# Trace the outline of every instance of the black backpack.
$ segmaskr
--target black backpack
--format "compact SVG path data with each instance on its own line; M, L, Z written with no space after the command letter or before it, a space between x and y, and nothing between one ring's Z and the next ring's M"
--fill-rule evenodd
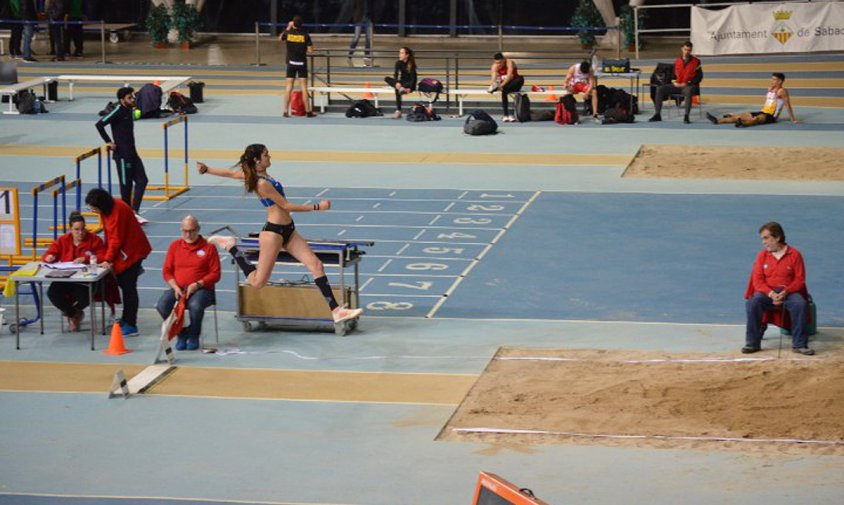
M656 88L663 85L670 85L675 78L674 69L674 65L667 63L658 63L650 78L650 94L652 102L655 100L656 92Z
M347 118L362 118L374 116L379 116L384 115L367 99L363 99L355 102L347 110L345 114Z
M28 89L19 91L15 97L15 101L17 105L18 112L21 114L37 114L39 111L35 109L36 95L32 90Z
M170 93L168 100L168 107L174 112L182 114L194 114L198 112L198 109L189 98L178 92L174 91Z
M161 87L151 83L148 83L140 88L136 95L136 102L141 111L141 118L156 118L160 117L160 110L163 93Z
M629 112L629 102L623 105L617 104L605 110L602 124L607 125L607 124L630 123L635 122L635 116Z
M104 109L99 112L99 116L105 116L112 112L118 105L118 103L109 101L105 107L104 108Z
M565 125L576 124L579 122L579 116L577 110L577 103L575 98L570 93L561 97L556 107L555 117L554 119L556 123Z
M497 124L491 116L482 110L477 110L470 113L464 125L464 133L473 136L484 135L488 135L497 133Z
M529 96L524 93L516 93L514 100L514 110L517 121L522 122L527 122L531 120L530 101Z

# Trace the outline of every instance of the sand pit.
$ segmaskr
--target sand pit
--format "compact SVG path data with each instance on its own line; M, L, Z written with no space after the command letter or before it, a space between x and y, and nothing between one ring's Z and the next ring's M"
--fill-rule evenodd
M746 362L747 356L675 355L627 351L567 350L532 350L501 348L440 434L442 440L471 440L500 445L548 443L625 445L844 455L844 362L839 355L800 359L790 352L777 361L775 353ZM551 433L513 434L506 430L546 431ZM477 433L475 428L493 428L492 433ZM551 359L513 359L526 357Z
M643 145L624 173L623 177L663 178L730 179L781 180L818 180L837 181L844 180L844 149L811 147L758 147L679 145Z

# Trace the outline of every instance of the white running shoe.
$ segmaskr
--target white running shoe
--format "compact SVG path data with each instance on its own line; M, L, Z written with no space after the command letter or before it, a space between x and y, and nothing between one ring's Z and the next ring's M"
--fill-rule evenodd
M142 225L149 223L149 221L141 216L139 214L135 213L135 217L138 223Z
M335 324L340 323L347 320L354 319L358 317L362 314L363 310L359 308L355 309L349 309L339 306L332 311L332 316Z
M205 239L210 243L218 247L228 251L236 245L236 237L217 235L213 235Z

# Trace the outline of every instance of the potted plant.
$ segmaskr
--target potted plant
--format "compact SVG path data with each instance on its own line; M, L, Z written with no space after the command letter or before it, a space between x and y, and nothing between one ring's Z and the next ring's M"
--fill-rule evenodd
M198 13L193 5L186 4L185 0L177 0L173 3L172 10L172 27L178 31L178 39L182 48L187 50L190 46L190 43L199 26L199 17Z
M623 43L631 52L636 50L636 44L634 16L635 11L629 4L621 7L619 15L619 28L623 34ZM645 27L646 12L642 8L638 12L638 26L640 29ZM639 48L641 49L643 45L641 37L639 40Z
M571 26L577 28L606 27L603 18L592 0L579 0L577 8L575 10L571 20ZM586 49L593 47L596 43L596 30L584 30L576 32L583 48Z
M170 17L166 7L162 4L157 6L153 6L150 10L146 20L146 26L154 45L159 48L165 47L168 33L171 23Z

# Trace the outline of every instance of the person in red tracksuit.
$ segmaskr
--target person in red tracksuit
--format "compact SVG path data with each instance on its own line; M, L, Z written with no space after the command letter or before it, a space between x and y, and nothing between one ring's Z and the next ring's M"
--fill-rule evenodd
M162 276L171 289L165 290L158 302L156 307L163 320L168 317L179 299L186 297L186 307L190 315L190 325L182 330L177 337L176 350L198 350L199 340L205 309L215 303L214 285L219 281L221 274L220 261L216 247L208 242L200 233L200 226L196 217L188 215L181 222L181 238L173 241L170 245L162 268Z
M689 117L692 105L692 96L697 94L702 77L700 60L691 54L693 47L692 41L686 41L681 48L681 56L675 60L674 69L675 78L672 83L660 86L656 88L654 101L655 113L648 121L653 122L661 121L661 110L663 101L673 95L682 95L684 99L684 123L690 124Z
M115 275L123 297L123 314L119 321L124 336L138 335L137 316L139 301L137 287L137 279L143 272L142 262L153 250L131 207L121 200L115 199L104 189L94 188L87 194L85 202L93 212L100 214L105 233L106 251L99 266L112 270Z
M84 218L80 212L74 210L69 217L70 231L57 239L48 249L41 258L44 263L69 262L88 264L92 256L100 257L105 254L105 245L102 239L95 234L89 233L86 227ZM47 294L53 305L60 310L67 319L70 332L75 332L79 330L80 323L84 317L84 310L89 304L89 293L87 285L79 283L55 282L50 284Z

